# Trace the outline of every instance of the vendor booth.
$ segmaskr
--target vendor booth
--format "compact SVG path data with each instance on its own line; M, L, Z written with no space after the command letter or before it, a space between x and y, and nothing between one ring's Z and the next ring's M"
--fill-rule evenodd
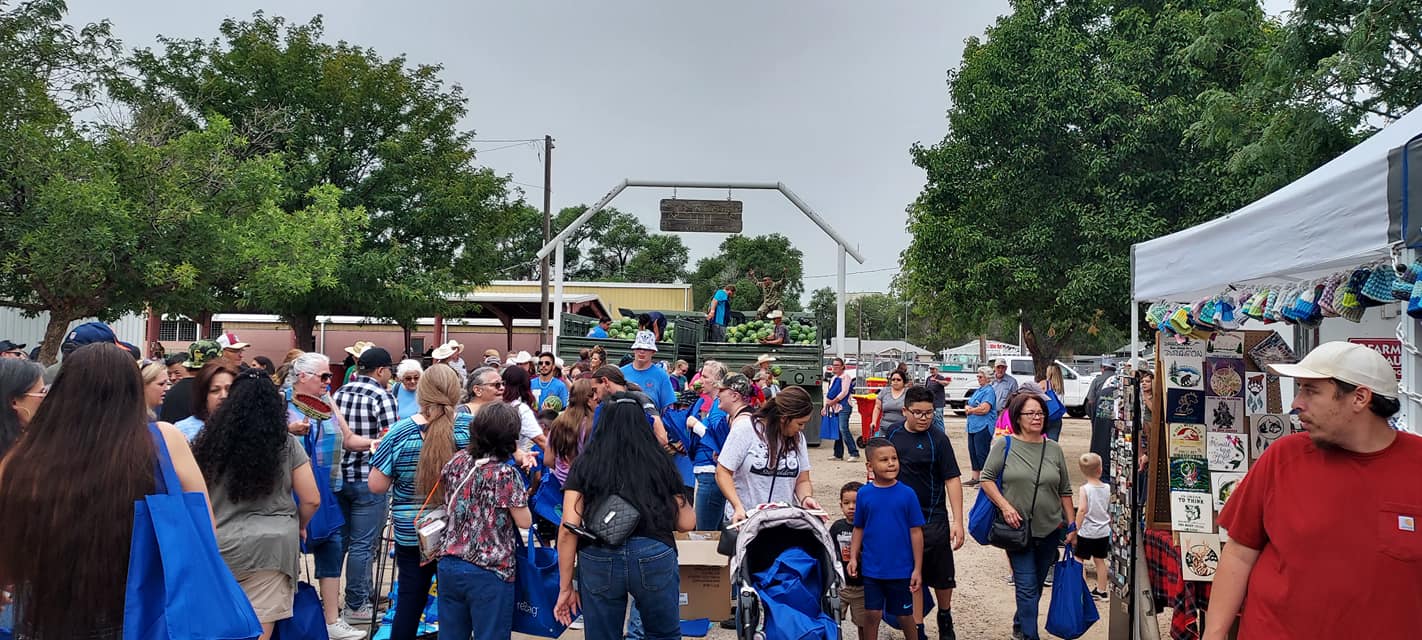
M1134 512L1133 522L1144 523L1143 543L1136 543L1136 527L1118 527L1113 533L1112 577L1113 613L1112 638L1140 637L1139 617L1162 605L1176 608L1174 625L1196 625L1208 604L1209 582L1218 565L1222 537L1214 520L1226 499L1272 440L1300 428L1289 412L1293 386L1267 373L1267 364L1292 361L1322 342L1347 339L1379 350L1393 362L1403 388L1396 428L1422 433L1421 355L1417 348L1417 324L1422 315L1422 265L1416 248L1422 245L1422 171L1422 109L1417 109L1308 175L1231 214L1173 234L1134 245L1131 254L1133 335L1144 322L1157 330L1146 350L1154 352L1154 384L1149 390L1121 384L1120 417L1112 476L1131 478L1114 498L1113 513ZM1131 579L1147 554L1155 574L1165 565L1173 575L1163 583L1151 574L1149 587ZM1132 467L1144 452L1149 458L1147 471L1137 476ZM1131 352L1142 353L1138 337Z

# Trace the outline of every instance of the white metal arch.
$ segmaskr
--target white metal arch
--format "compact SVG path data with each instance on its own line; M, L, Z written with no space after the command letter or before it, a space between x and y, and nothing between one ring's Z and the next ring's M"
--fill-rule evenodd
M554 270L555 286L551 333L555 352L561 324L564 290L564 255L566 238L600 211L628 187L745 190L771 190L780 192L838 245L837 260L836 336L845 336L846 276L846 254L853 257L860 264L864 263L864 256L783 183L751 182L659 181L625 179L541 248L537 255L541 260L551 252L555 252ZM844 340L838 340L837 356L843 357Z

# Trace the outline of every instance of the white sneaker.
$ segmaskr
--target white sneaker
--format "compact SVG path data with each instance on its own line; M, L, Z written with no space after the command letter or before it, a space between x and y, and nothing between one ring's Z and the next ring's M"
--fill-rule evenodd
M352 627L343 620L339 619L335 622L327 625L328 635L331 640L360 640L366 637L366 632L358 630Z
M852 463L860 461L858 456L850 456L845 460L848 462Z
M584 629L584 622L582 616L575 619L569 624L568 628L575 630L580 630Z

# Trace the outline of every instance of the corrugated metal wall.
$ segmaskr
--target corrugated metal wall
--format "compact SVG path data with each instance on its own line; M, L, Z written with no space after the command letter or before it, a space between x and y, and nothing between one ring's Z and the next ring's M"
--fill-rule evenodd
M14 308L0 306L0 339L8 339L14 342L26 344L27 351L42 341L50 315L46 312L32 318L24 317L20 310ZM146 316L129 314L110 324L119 339L138 346L146 350L145 340ZM96 319L90 318L71 323L69 329Z
M620 308L637 309L648 309L668 311L689 311L691 300L690 285L658 286L639 287L635 285L615 286L602 286L594 284L565 285L565 294L588 293L598 295L604 307L616 317ZM497 282L478 291L506 293L539 293L540 283L533 281L526 283Z

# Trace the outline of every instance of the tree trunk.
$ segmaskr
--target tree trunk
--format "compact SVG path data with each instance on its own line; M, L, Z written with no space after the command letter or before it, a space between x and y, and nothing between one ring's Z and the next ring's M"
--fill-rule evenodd
M70 323L84 316L52 309L49 312L49 318L45 331L40 355L40 363L46 366L54 364L58 359L61 345L64 339Z
M412 325L402 324L403 339L402 358L410 357L411 353L412 335L413 329Z
M312 352L316 350L316 342L314 333L316 322L316 315L311 313L299 313L287 317L286 321L295 335L297 347L303 351Z
M1045 377L1046 367L1055 361L1059 352L1059 344L1053 340L1040 340L1036 330L1032 323L1027 318L1021 319L1023 341L1024 345L1028 350L1033 360L1034 370L1034 379L1040 380Z

